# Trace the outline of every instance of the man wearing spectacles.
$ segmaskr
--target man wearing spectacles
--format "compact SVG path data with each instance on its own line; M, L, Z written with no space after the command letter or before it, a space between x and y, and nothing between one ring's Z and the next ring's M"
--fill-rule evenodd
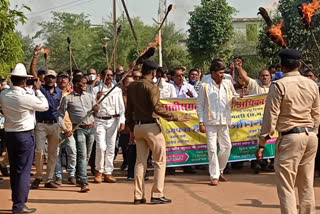
M96 158L95 163L96 167L95 182L100 184L102 181L102 174L104 177L104 182L115 183L116 179L112 176L113 168L114 170L113 162L115 154L115 147L117 134L117 130L122 131L125 127L125 109L122 96L122 92L120 88L116 87L100 104L99 110L96 116L96 131L95 135L96 145ZM101 97L109 92L113 86L112 82L113 80L113 71L109 69L104 69L101 73L104 83L102 83L98 86L93 89L93 94L97 101L101 99Z
M177 68L174 70L173 81L174 79L173 85L175 86L176 92L178 98L197 98L198 94L197 93L192 85L186 82L184 82L184 73L182 69L181 68Z
M142 74L139 70L135 70L132 72L132 76L134 80L135 81L141 79L142 75Z

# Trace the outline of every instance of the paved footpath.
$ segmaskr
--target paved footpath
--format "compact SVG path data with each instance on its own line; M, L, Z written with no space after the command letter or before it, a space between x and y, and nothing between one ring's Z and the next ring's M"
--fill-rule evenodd
M125 172L120 172L118 168L115 174L119 181L114 184L103 183L99 184L90 183L91 192L87 193L79 193L79 188L68 184L64 184L58 189L49 189L41 188L37 190L31 190L29 195L28 206L37 208L37 214L54 214L58 213L69 214L100 214L104 213L121 214L210 214L227 214L231 213L240 214L279 214L280 212L273 173L265 173L257 175L252 174L248 167L243 169L234 171L230 174L226 175L230 180L229 182L221 183L217 187L209 186L207 171L200 170L196 175L186 175L178 171L176 175L166 176L165 196L173 200L173 204L159 205L146 204L144 205L133 205L133 182L126 181L125 176ZM6 177L4 182L0 183L0 214L6 213L10 213L11 205L10 196L9 181ZM320 180L318 177L315 182L315 189L317 205L317 213L320 213ZM146 184L146 197L149 202L153 176ZM90 176L88 180L92 181L94 177ZM119 161L115 164L119 167Z

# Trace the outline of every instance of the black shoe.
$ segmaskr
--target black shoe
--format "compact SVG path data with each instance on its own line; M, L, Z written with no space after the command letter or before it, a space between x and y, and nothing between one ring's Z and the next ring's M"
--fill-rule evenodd
M4 182L3 181L3 178L0 177L0 183Z
M70 176L68 179L68 180L70 183L71 184L76 185L77 184L76 179L74 176Z
M167 166L166 171L166 175L175 175L175 168L170 168L172 167L168 168Z
M45 183L44 187L47 188L58 188L59 186L51 181L46 183Z
M10 176L9 169L6 167L2 167L0 164L0 170L3 176L7 177Z
M196 174L196 172L194 168L190 166L184 166L183 169L184 173L189 174Z
M41 179L37 178L32 182L31 187L31 189L38 189L39 187L39 185L41 181Z
M62 184L62 178L56 177L55 184L59 186L63 185Z
M90 191L90 189L88 185L89 184L81 184L81 187L80 192L83 193L88 193L86 192Z
M126 164L122 164L120 170L123 171L127 168L127 165Z
M156 204L165 204L170 203L173 201L169 199L168 199L163 196L164 197L157 198L153 198L152 196L151 201L151 203Z
M146 199L144 198L142 199L134 199L134 204L137 204L135 205L140 204L145 204L146 203Z
M259 174L261 170L261 167L258 163L254 168L254 172L255 174Z
M25 207L20 211L13 211L14 214L31 213L32 213L36 212L36 208L28 208L27 206L23 206Z

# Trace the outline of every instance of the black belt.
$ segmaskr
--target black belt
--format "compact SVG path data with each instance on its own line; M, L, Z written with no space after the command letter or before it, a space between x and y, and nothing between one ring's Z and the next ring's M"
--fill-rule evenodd
M57 120L37 120L37 123L52 124L57 123Z
M120 116L118 113L117 115L113 115L108 117L96 117L96 118L104 120L111 120L109 119L120 117Z
M152 119L154 120L139 120L135 121L135 124L146 124L157 123L156 119Z
M93 124L89 124L79 125L80 128L85 129L89 129L95 126L95 123L91 123ZM78 126L75 124L73 124L73 127Z
M313 128L309 127L295 127L285 132L281 132L281 135L286 135L291 134L300 133L308 131L309 132L313 132Z

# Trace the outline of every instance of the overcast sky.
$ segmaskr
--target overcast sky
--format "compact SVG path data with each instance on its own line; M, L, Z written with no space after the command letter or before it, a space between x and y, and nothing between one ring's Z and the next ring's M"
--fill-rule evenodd
M50 20L50 11L68 12L75 13L84 13L88 15L92 21L92 24L101 24L103 20L107 19L110 17L112 10L112 0L10 0L12 6L17 4L20 6L24 4L31 7L32 11L26 13L29 19L26 24L22 26L18 26L18 30L25 34L33 36L38 29L37 24L39 21ZM131 17L140 17L146 24L153 24L153 18L157 18L158 4L159 6L158 0L125 0ZM175 8L173 12L169 16L169 21L175 23L179 30L186 31L188 27L186 23L188 19L188 12L193 10L194 6L199 5L201 0L167 0L167 4L174 4ZM258 8L262 6L271 7L277 0L228 0L231 6L235 7L239 12L233 16L239 18L246 18L257 17ZM123 8L120 0L116 0L117 4L117 15L121 15L123 12Z

